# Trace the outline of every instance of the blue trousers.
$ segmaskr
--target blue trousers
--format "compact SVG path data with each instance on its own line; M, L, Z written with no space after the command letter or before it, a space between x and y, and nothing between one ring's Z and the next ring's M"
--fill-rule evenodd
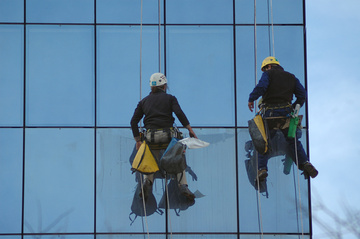
M296 155L299 165L305 164L309 160L302 145L299 139L301 136L301 130L297 128L296 131L296 139L287 137L288 129L282 129L280 130L284 136L286 140L286 154L291 157L296 164ZM288 116L293 110L289 107L287 108L275 109L267 110L264 115L264 118L269 117ZM264 169L268 170L267 169L268 160L274 155L276 155L276 152L271 152L271 151L264 154L258 154L258 170ZM269 136L269 140L271 141L276 133L277 130L271 129L269 131L270 135Z

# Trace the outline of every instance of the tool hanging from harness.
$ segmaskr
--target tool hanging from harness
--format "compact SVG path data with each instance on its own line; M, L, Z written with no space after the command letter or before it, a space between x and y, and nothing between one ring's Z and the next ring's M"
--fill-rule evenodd
M144 174L151 174L156 172L160 170L154 156L153 155L149 146L144 140L140 147L135 156L134 161L133 161L131 170L134 172L137 171Z
M269 130L283 130L288 129L288 138L294 138L296 133L296 129L301 126L302 115L299 116L298 113L301 106L297 104L294 111L292 111L292 106L289 102L285 104L260 104L259 107L261 108L257 114L253 119L248 121L249 127L249 132L253 143L255 148L260 154L264 154L268 152L270 147ZM289 109L288 115L280 116L272 116L273 111L279 110L282 109Z
M248 121L249 131L252 141L256 150L261 154L265 154L268 150L268 142L263 119L261 112L263 110L260 110L253 119L252 119Z

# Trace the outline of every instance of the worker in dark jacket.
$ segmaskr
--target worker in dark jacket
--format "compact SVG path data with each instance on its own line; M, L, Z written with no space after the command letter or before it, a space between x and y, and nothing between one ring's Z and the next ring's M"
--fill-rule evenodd
M133 135L136 142L136 149L138 150L142 143L138 126L139 121L145 116L143 121L146 132L145 136L154 155L158 160L159 158L160 150L152 148L151 144L157 145L162 144L168 144L173 136L175 138L177 133L173 127L175 119L173 115L174 112L181 123L189 132L190 137L194 137L197 138L186 116L182 110L175 96L166 93L167 85L167 80L164 74L160 73L154 73L150 78L150 84L151 90L150 94L139 102L136 108L130 123L131 125ZM188 188L185 172L177 174L177 177L181 193L189 199L194 200L194 195ZM150 192L151 192L154 179L154 174L144 175L144 181L143 185L144 193L145 200ZM142 198L142 193L139 194Z
M263 116L265 120L270 117L281 117L285 118L290 116L297 104L301 107L305 103L306 97L306 91L298 79L291 73L284 71L279 62L275 57L270 56L264 59L262 63L261 69L263 72L262 76L259 82L249 95L248 106L251 112L254 110L254 101L261 97L262 97L262 106L266 108ZM291 157L296 164L296 158L298 161L298 167L313 178L317 176L318 172L315 168L309 161L304 149L297 136L295 139L287 137L288 132L288 128L280 127L281 130L285 137L288 144L288 150ZM265 153L264 155L259 154L258 159L258 177L260 181L264 180L268 175L267 170L267 164L269 157L269 153ZM270 128L270 138L274 135L275 129ZM301 130L297 127L297 135L301 135ZM295 95L295 102L292 103L293 99Z

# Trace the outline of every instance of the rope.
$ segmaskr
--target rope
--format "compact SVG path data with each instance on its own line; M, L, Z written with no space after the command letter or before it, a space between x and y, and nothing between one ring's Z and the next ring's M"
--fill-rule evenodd
M170 208L169 198L168 189L167 179L167 175L165 172L165 186L166 196L167 210L171 209ZM171 217L169 212L166 214L168 215L168 219L170 227L170 238L172 239L172 230Z
M143 21L143 0L141 0L140 15L141 15L140 18L140 101L142 98L142 29L143 23L142 25ZM141 124L141 122L139 123ZM139 126L141 127L141 125Z
M143 177L141 174L141 179L140 181L142 194L142 198L144 211L145 222L147 233L148 238L150 238L149 230L148 225L146 210L145 198L143 184Z
M158 23L159 21L158 28L158 40L159 56L159 72L161 72L161 4L160 6L161 1L159 0L158 1Z
M272 0L270 0L271 17L271 23L272 31L271 29L272 33L272 45L273 55L275 58L275 46L274 41L275 43L274 36L274 30L273 17L273 13Z
M297 147L297 141L296 132L295 135L294 139L295 147L295 154L297 169L297 175L299 199L299 204L300 218L301 226L302 238L304 238L303 218L302 211L301 191L300 182L300 174L298 158Z
M140 13L140 67L139 65L140 69L140 101L142 98L142 39L143 13L143 0L141 0ZM140 179L141 185L142 197L144 212L145 221L147 234L148 238L150 238L149 230L146 212L146 207L144 191L143 184L143 177L141 174L141 181ZM142 125L140 120L140 129L142 129Z
M254 0L254 45L255 65L255 85L257 85L257 34L256 23L257 25L256 18L256 0ZM258 211L258 215L260 223L260 225L259 223L261 233L261 237L262 239L264 235L263 231L262 214L261 207L260 188L260 181L258 175L258 171L256 173L257 177L257 185ZM258 169L258 154L256 151L256 165L257 171ZM256 102L254 107L255 109L255 115L257 112L257 103Z

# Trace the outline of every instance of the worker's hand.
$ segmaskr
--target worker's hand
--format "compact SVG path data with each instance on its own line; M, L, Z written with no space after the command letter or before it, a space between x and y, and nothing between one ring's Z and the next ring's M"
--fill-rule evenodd
M253 112L254 106L254 102L248 102L248 107L251 112Z
M137 151L140 147L142 143L142 141L137 141L136 144L136 149Z
M189 132L190 137L194 138L198 138L197 137L193 130L192 130L190 127Z

